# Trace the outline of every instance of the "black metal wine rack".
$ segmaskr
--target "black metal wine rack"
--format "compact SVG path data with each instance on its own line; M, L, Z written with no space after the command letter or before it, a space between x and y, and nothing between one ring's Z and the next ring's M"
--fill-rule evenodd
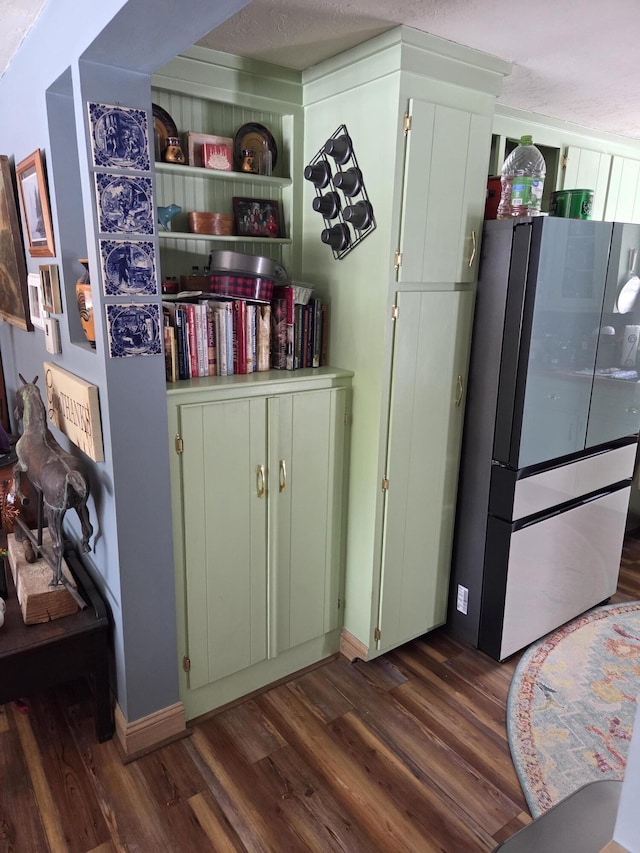
M324 168L327 181L323 186L314 185L316 196L314 207L329 193L334 193L338 203L334 216L328 216L322 213L325 226L322 239L329 244L336 259L342 259L376 228L374 213L366 189L363 176L357 161L352 140L346 126L342 123L327 140L305 169L305 178L314 181L310 175L319 164ZM349 157L341 163L327 153L333 141L346 137L349 143ZM360 227L352 221L345 221L345 211L349 208L353 209L358 204L368 212L368 222ZM351 170L356 170L355 174L360 176L360 184L357 192L349 194L339 185L343 179L343 175L349 176L353 174ZM337 226L349 243L334 248L325 236L327 232L334 233Z

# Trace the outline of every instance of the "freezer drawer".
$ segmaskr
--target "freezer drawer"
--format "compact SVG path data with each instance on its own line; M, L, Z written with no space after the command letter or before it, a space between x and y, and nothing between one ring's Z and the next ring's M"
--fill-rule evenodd
M622 544L631 487L627 486L561 513L517 529L507 522L493 518L489 519L479 647L498 660L502 660L611 596L616 592Z
M491 514L508 521L517 521L596 492L632 478L636 457L637 445L635 441L627 445L592 455L527 476L519 477L518 472L497 467L492 471L490 509Z

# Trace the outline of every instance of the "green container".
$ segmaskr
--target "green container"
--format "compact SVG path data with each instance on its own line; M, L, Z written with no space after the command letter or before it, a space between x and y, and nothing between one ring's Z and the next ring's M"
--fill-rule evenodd
M552 192L550 198L549 216L553 216L586 220L591 219L594 193L594 190L580 189L572 189Z

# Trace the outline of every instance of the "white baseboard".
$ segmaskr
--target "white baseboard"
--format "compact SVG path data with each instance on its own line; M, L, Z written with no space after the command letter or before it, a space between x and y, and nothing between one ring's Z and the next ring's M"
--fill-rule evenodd
M125 760L131 760L160 746L189 734L186 724L184 705L180 702L132 722L127 721L119 705L115 704L115 732L117 741L122 751Z

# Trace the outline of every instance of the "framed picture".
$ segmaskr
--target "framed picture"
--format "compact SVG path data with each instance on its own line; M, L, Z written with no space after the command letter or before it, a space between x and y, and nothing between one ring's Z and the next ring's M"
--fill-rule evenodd
M27 236L27 246L29 253L32 257L53 257L55 252L52 225L43 162L40 150L38 149L16 165L16 172L23 222Z
M232 170L232 156L233 142L232 138L188 131L186 135L187 151L187 161L188 165L210 168L226 171Z
M94 166L99 167L130 169L149 171L150 167L147 114L145 110L88 102L88 107L91 129L91 139Z
M0 318L5 320L25 330L32 330L32 326L30 318L26 266L22 236L17 210L13 178L8 157L1 154L0 159Z
M280 217L280 206L279 201L233 197L234 222L236 235L251 237L270 237L275 238L283 236L281 232Z
M58 271L57 265L40 265L39 270L41 283L42 303L44 310L53 314L58 314L62 313L62 307Z
M35 273L29 273L27 282L29 305L30 320L34 327L44 329L44 312L42 302L41 280L39 275Z

